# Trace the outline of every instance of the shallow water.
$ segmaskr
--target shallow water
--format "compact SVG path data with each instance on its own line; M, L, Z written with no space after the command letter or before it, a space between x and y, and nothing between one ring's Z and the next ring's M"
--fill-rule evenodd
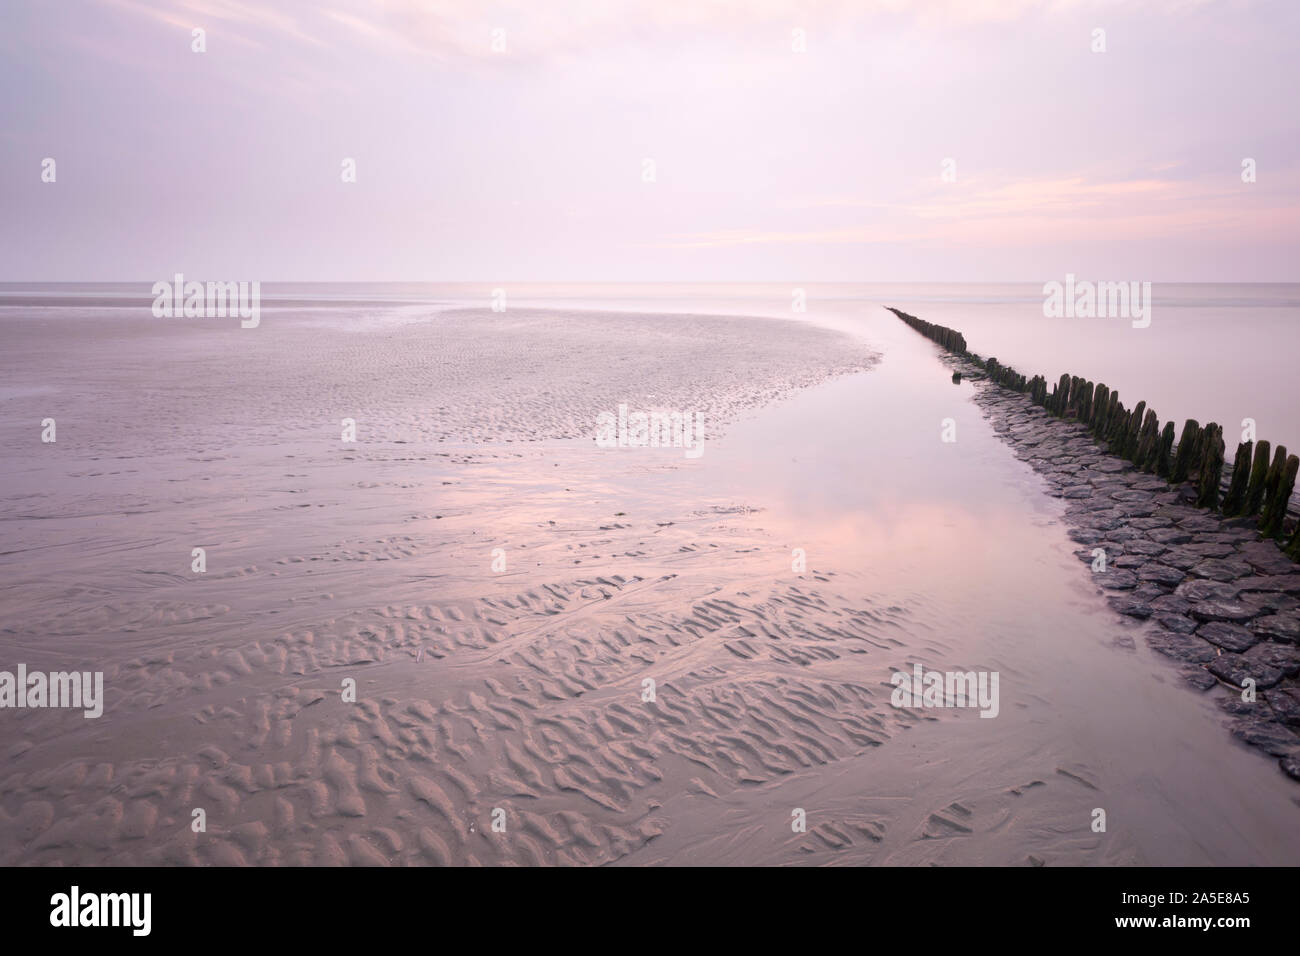
M1292 864L1300 860L1295 785L1277 771L1275 763L1228 739L1210 698L1183 687L1170 663L1143 647L1139 627L1112 613L1093 587L1059 518L1062 508L1027 465L1012 458L964 395L971 385L953 386L932 345L895 320L862 307L859 330L885 355L878 369L819 386L742 424L708 454L699 480L724 486L739 500L763 502L766 510L754 520L809 554L810 563L841 570L875 600L908 608L908 650L863 670L886 681L879 664L899 665L920 658L928 669L1001 671L1002 712L996 719L924 724L908 732L905 752L884 746L817 778L790 781L758 796L739 795L730 822L747 821L759 837L772 800L839 809L904 805L904 840L888 835L870 859L877 863L1021 863L1031 855L1053 863ZM721 835L705 843L731 862L742 862L748 852ZM1108 811L1108 834L1091 834L1084 818L1097 806ZM940 420L956 419L958 442L940 442ZM954 838L931 813L974 831ZM683 842L681 853L699 861L710 855ZM670 835L644 852L652 857L676 841ZM970 816L941 812L951 801L973 811ZM941 834L919 842L911 837L927 826ZM1045 782L1017 797L1010 792L1036 780Z
M679 345L705 328L665 315L627 340L565 312L569 298L512 301L512 308L551 307L495 336L491 312L428 349L420 322L438 331L437 309L473 301L449 295L440 305L293 306L258 329L142 325L114 310L48 309L38 330L10 311L5 440L23 453L5 457L3 639L30 666L104 665L110 705L103 723L54 712L14 714L7 774L0 782L5 862L478 862L1242 864L1300 862L1297 789L1270 760L1231 739L1210 696L1194 693L1097 594L1040 479L997 439L929 343L868 299L818 303L799 319L848 333L882 354L877 366L797 390L779 387L796 338L765 321L721 326L705 363L685 352L656 367L656 322ZM640 395L673 390L723 401L732 417L695 460L674 449L598 449L585 439L507 440L556 421L586 393ZM999 672L1000 714L890 708L890 674L918 662L928 669ZM744 301L720 298L616 301L638 311L735 312ZM762 404L729 377L728 356L764 365L776 385ZM57 446L30 447L47 408L76 408ZM197 798L220 809L220 827L203 842L185 824ZM365 406L363 441L337 444L338 408ZM561 332L604 357L596 366L541 348ZM447 379L487 354L502 367L500 381ZM436 435L487 420L501 440L437 440ZM357 677L363 702L350 711L337 702L340 675ZM494 806L508 809L511 837L488 837L483 821ZM201 579L187 569L192 545L208 548L210 568ZM661 705L642 707L644 678L658 680ZM512 392L504 377L532 371L540 382ZM792 809L806 810L809 833L791 831ZM502 574L488 567L495 547L510 557ZM1107 832L1091 831L1095 809L1107 811ZM807 553L807 571L791 569L794 548ZM950 417L958 440L939 440Z

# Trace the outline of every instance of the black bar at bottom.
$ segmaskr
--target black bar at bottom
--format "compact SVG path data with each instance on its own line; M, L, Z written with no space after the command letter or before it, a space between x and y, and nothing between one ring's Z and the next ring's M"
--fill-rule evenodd
M1040 942L1102 938L1148 942L1197 936L1226 944L1267 939L1294 927L1293 873L1287 870L1226 868L990 869L959 868L889 869L658 869L613 873L551 872L542 877L522 870L144 869L4 869L0 909L7 942L29 938L136 943L231 945L376 943L390 935L435 946L475 940L495 948L513 934L524 944L587 949L636 941L699 945L703 937L733 944L749 935L770 944L775 936L848 932L870 946L907 939L916 944L933 932L935 942L1006 938ZM619 936L592 935L606 928Z

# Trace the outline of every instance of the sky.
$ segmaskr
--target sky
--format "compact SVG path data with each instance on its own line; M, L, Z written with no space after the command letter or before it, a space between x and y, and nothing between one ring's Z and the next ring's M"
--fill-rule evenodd
M1068 274L1104 281L1300 281L1300 3L1289 0L669 0L0 0L0 281L153 281L180 272L199 279L286 281L1048 281ZM1242 181L1245 160L1253 161L1255 182Z

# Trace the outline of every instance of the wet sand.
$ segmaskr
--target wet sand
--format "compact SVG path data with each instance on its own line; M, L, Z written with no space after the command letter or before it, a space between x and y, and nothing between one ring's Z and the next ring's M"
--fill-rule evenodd
M591 316L551 311L469 312L354 331L291 312L252 331L198 324L5 320L6 441L2 604L6 665L104 670L107 704L99 721L66 711L1 711L7 748L0 790L0 863L231 864L1293 864L1300 861L1297 787L1223 729L1221 714L1099 597L1046 483L1001 443L964 386L953 386L934 348L874 305L794 322L697 316ZM583 431L616 402L708 410L706 452L692 461L675 449L598 449ZM999 670L1000 715L891 707L889 675L917 663L940 670ZM39 420L58 419L58 443L39 445ZM357 443L339 442L339 419L357 419ZM191 547L207 549L207 572L190 572ZM940 441L941 419L955 419L958 441ZM206 810L207 832L190 830L194 808ZM1107 832L1091 831L1094 809L1107 810ZM806 811L807 833L791 831L793 810ZM358 702L341 700L347 678L357 681ZM807 553L807 571L791 570L794 549Z

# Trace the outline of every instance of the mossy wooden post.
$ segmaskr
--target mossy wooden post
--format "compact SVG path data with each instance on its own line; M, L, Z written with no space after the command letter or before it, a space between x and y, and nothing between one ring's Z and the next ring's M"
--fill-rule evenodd
M1162 432L1157 446L1155 468L1158 476L1168 479L1172 468L1172 451L1175 438L1175 424L1171 421L1166 423Z
M1241 513L1245 504L1249 480L1254 442L1239 443L1236 451L1230 485L1223 501L1221 511L1224 516L1232 517Z
M1063 373L1059 380L1057 397L1058 401L1057 405L1052 409L1053 413L1059 417L1063 417L1066 411L1070 387L1070 376Z
M1125 434L1122 440L1121 456L1131 461L1135 460L1138 446L1139 434L1145 413L1147 403L1143 400L1138 403L1129 418Z
M1200 430L1199 422L1189 418L1185 423L1179 441L1170 476L1171 483L1178 484L1186 481L1194 464L1192 457L1197 441L1197 435Z
M1123 406L1120 400L1118 391L1112 391L1106 415L1105 428L1098 436L1109 443L1117 421L1121 415Z
M1122 445L1121 437L1124 433L1127 426L1129 412L1121 401L1118 405L1108 427L1108 432L1106 437L1109 453L1118 456Z
M1276 537L1281 533L1289 500L1294 489L1297 473L1300 468L1300 457L1289 455L1279 470L1275 485L1271 488L1262 511L1260 521L1260 531L1266 537ZM1279 454L1286 452L1284 447L1279 445Z
M1263 501L1271 448L1269 440L1259 440L1256 445L1249 484L1244 504L1240 513L1244 516L1253 516L1258 513Z
M1103 383L1099 383L1096 388L1094 396L1093 409L1090 424L1091 432L1098 437L1104 433L1105 419L1109 407L1110 395L1108 387Z
M1287 451L1285 446L1278 445L1274 452L1272 461L1265 475L1263 486L1263 495L1259 513L1261 526L1264 522L1268 507L1272 500L1277 488L1281 481L1287 458Z
M1194 432L1192 446L1189 453L1189 459L1191 463L1191 476L1199 475L1199 468L1204 456L1206 436L1205 427Z
M1095 386L1091 381L1085 381L1082 390L1078 412L1079 420L1085 424L1089 424L1091 420Z
M1300 523L1299 521L1284 549L1286 554L1294 561L1300 562Z
M1201 443L1202 457L1199 469L1199 491L1197 501L1197 506L1211 509L1215 508L1218 502L1225 448L1221 427L1215 423L1208 423L1204 430Z
M1150 450L1147 439L1150 430L1148 426L1155 412L1150 409L1146 409L1142 418L1138 424L1138 430L1133 442L1133 449L1131 459L1140 470L1143 466L1145 459L1145 455L1149 454Z
M1150 447L1144 461L1144 469L1150 473L1157 473L1159 465L1162 433L1159 415L1157 414L1152 424L1152 430L1150 440Z

